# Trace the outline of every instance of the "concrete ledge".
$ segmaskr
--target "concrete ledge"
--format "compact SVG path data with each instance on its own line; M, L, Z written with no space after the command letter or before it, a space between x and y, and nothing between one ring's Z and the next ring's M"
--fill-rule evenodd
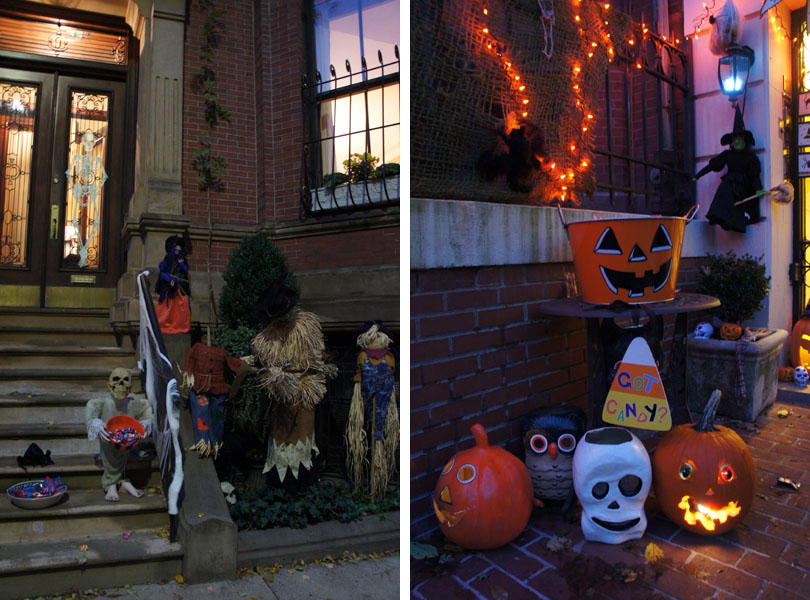
M235 578L237 570L237 528L230 516L212 460L208 458L202 459L193 450L184 454L184 479L185 497L179 514L179 537L184 549L183 564L183 576L188 583L208 582ZM181 407L180 414L181 438L184 444L190 447L194 439L190 413L187 409Z
M410 244L411 269L449 268L513 264L564 263L573 261L566 233L559 217L557 208L542 206L516 205L454 200L411 199ZM706 221L693 221L685 228L682 258L704 256L713 250L714 234ZM564 209L566 222L622 216L626 213L607 212L577 209Z
M778 384L777 395L777 401L795 404L810 406L810 386L806 386L803 388L792 382L784 382L780 381Z
M339 556L345 551L356 552L376 552L399 549L400 529L400 515L399 511L366 516L353 523L328 522L312 525L303 529L279 528L254 531L241 531L238 535L238 568L248 568L258 565L272 565L278 562L290 562L296 560L310 560L328 555Z

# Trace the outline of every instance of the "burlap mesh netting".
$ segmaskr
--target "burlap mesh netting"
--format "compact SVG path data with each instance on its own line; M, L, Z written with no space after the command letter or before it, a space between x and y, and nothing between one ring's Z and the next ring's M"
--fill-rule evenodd
M590 165L595 130L597 101L613 40L623 40L632 26L628 16L590 0L556 0L553 5L555 21L545 20L537 0L507 0L490 4L475 0L428 0L411 2L411 196L416 197L476 200L522 203L546 203L562 200L576 203L596 187ZM542 168L533 168L529 180L530 191L513 191L502 176L490 182L481 176L478 164L483 152L507 153L507 147L497 130L510 131L527 112L525 120L539 128L544 138L547 157ZM550 41L554 43L550 59L543 51L548 52ZM551 31L551 41L544 33L544 26Z

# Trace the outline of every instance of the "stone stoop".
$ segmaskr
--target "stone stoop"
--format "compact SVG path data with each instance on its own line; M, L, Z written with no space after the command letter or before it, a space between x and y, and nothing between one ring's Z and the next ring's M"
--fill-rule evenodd
M0 596L6 600L17 600L51 594L59 594L95 588L118 587L128 584L168 581L181 572L183 552L179 543L170 543L153 530L136 529L125 540L120 533L46 541L32 541L14 544L0 544Z
M114 367L128 368L133 374L133 392L140 389L135 352L128 339L117 339L110 323L108 309L24 309L0 307L0 483L4 490L14 483L58 476L69 487L65 498L57 505L35 511L14 506L5 492L0 500L0 599L21 598L101 587L170 579L182 571L183 552L179 543L170 544L167 536L169 519L156 461L130 463L132 478L145 487L145 496L136 499L121 491L119 503L106 502L101 486L98 442L87 440L83 409L89 399L108 394L107 378ZM54 465L20 468L16 461L33 441L51 455Z

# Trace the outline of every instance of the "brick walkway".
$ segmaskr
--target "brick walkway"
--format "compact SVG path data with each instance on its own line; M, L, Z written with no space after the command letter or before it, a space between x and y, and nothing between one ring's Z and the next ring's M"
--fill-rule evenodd
M810 406L778 402L752 423L729 422L718 416L718 422L737 430L750 446L757 470L758 488L753 507L740 527L720 537L703 537L681 530L661 514L648 514L648 527L643 538L615 546L584 541L578 519L571 525L550 509L536 509L527 529L518 539L502 549L472 553L445 546L447 542L438 531L418 541L435 545L445 556L441 559L411 560L411 597L421 600L475 599L510 600L545 598L549 600L628 599L702 599L791 600L810 597ZM652 565L644 559L644 549L652 541L664 551L664 558ZM779 475L804 483L800 493L774 485ZM554 535L570 539L571 548L554 552L547 547ZM793 412L784 419L776 414L781 407ZM655 445L656 436L645 441L649 448Z

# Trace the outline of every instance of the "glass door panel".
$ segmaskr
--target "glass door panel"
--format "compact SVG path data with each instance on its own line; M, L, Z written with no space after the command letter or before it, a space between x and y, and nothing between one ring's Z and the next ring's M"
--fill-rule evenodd
M110 98L109 94L94 94L72 91L68 143L68 161L63 240L62 265L90 270L98 269L101 263L100 249L103 236L105 183L108 178L106 167L109 123L108 119Z
M32 182L31 178L37 110L37 87L9 82L0 82L0 164L2 171L0 188L0 265L12 267L26 267L28 263L28 246L30 202Z

